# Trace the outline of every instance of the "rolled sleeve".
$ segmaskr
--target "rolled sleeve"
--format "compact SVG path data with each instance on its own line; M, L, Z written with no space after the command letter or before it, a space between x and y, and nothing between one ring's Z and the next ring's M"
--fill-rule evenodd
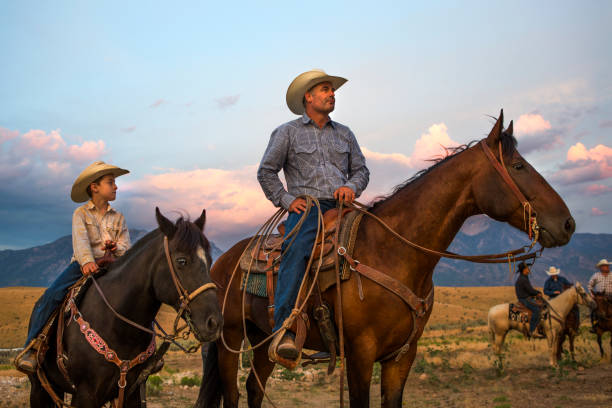
M284 187L278 175L279 171L284 167L288 152L288 148L289 144L287 132L281 128L277 128L272 134L267 148L262 159L257 172L257 177L266 197L277 207L281 206L287 210L294 198Z
M120 232L116 242L117 246L115 253L116 256L120 256L124 255L127 250L131 247L131 243L128 229L123 215L121 215L119 223L120 227Z
M350 188L355 192L357 197L360 196L367 186L369 182L369 177L370 173L368 168L366 166L366 162L365 157L362 152L354 135L351 130L350 135L350 147L349 168L348 181L343 185Z
M73 213L72 228L72 238L74 259L82 266L90 262L95 262L93 252L85 223L84 214L78 209Z

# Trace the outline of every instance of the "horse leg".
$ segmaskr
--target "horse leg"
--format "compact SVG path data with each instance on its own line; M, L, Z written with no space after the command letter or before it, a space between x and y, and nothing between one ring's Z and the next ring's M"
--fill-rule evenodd
M399 362L395 362L394 358L386 361L381 364L381 391L382 407L387 408L402 408L403 393L404 387L412 365L416 355L417 347L417 339L415 339L412 344L408 352L401 358Z
M238 371L239 355L231 352L225 348L221 342L218 343L218 358L219 368L218 368L223 390L223 407L230 408L238 407L239 393L237 383L237 375ZM243 339L241 327L231 328L224 328L224 336L228 346L235 350L240 348Z
M508 331L506 331L502 333L495 333L492 335L494 339L494 353L498 356L502 355L503 345L505 340L506 334L507 336Z
M43 387L36 375L28 375L31 384L30 397L30 404L31 408L51 408L56 407L52 399L47 392ZM61 398L65 394L61 393L57 393Z
M597 342L599 347L600 353L600 358L603 359L604 359L604 351L602 345L602 332L599 330L597 330ZM611 338L612 340L612 337Z
M549 341L550 353L550 365L554 367L557 367L558 363L559 345L559 340L560 334L556 332L553 330L550 334L551 337Z
M370 348L366 347L358 347L362 344L351 344L351 349L346 348L347 379L349 391L350 408L361 407L369 407L370 387L372 373L374 362L374 356L364 352ZM361 350L361 353L353 350Z
M557 357L557 361L562 359L563 347L563 345L565 341L566 334L565 332L561 332L558 338L557 353L556 352Z
M570 332L568 336L569 338L569 345L570 353L572 361L576 361L575 358L574 348L575 332L574 332L570 330Z
M95 396L96 394L95 389L92 389L88 383L82 383L77 386L76 392L73 396L71 404L73 406L81 408L96 408L101 406L105 401L96 400Z
M275 364L268 359L268 342L253 351L253 358L249 375L247 379L246 384L248 402L248 406L257 408L261 407L263 401L265 388L267 380L274 368ZM267 335L251 324L248 328L247 334L252 345L259 344ZM257 378L257 376L261 382L261 388Z

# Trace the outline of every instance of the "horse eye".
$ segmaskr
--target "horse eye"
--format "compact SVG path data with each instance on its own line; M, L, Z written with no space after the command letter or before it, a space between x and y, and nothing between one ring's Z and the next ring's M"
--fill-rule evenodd
M524 168L524 166L522 162L519 162L512 164L512 167L516 170L520 170Z
M179 258L178 257L176 261L179 265L184 266L187 264L187 259L183 257Z

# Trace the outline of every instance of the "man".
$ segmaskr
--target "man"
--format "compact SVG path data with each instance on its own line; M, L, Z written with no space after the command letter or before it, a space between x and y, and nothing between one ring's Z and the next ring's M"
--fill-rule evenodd
M528 277L530 270L528 266L523 262L521 262L518 267L519 276L515 283L515 291L519 302L532 311L529 329L529 335L534 338L534 331L538 327L541 312L539 307L534 298L541 296L540 292L532 287Z
M601 259L596 265L600 272L596 272L591 278L588 284L588 289L592 295L603 295L608 297L612 297L612 275L610 275L610 263L605 259ZM591 317L592 325L591 332L596 333L597 319L594 309L591 313Z
M273 132L257 173L258 180L266 196L275 206L287 209L289 214L286 223L286 235L297 224L306 208L306 200L299 196L308 195L318 198L323 212L335 207L340 200L350 204L366 187L369 180L369 171L365 164L365 159L353 133L349 128L330 119L329 114L335 109L335 91L347 81L343 78L329 75L320 70L312 70L301 74L294 79L287 90L286 101L290 110L301 117L280 126ZM274 330L280 329L293 308L317 232L317 211L309 212L295 240L284 255L281 261L275 295ZM299 355L294 341L295 333L287 331L282 338L276 351L280 357L295 361ZM287 186L286 191L277 174L282 168ZM283 244L283 251L288 248Z
M553 266L550 266L546 272L549 277L545 282L543 291L550 299L554 298L563 292L564 290L573 285L572 283L562 276L560 274L560 269ZM579 326L580 314L579 310L576 304L572 310L577 323L577 327Z

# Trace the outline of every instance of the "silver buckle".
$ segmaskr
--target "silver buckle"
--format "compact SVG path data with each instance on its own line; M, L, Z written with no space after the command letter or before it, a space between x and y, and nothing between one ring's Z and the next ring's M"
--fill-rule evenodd
M340 246L339 248L338 246L337 252L340 256L344 256L347 252L346 248L342 246Z

